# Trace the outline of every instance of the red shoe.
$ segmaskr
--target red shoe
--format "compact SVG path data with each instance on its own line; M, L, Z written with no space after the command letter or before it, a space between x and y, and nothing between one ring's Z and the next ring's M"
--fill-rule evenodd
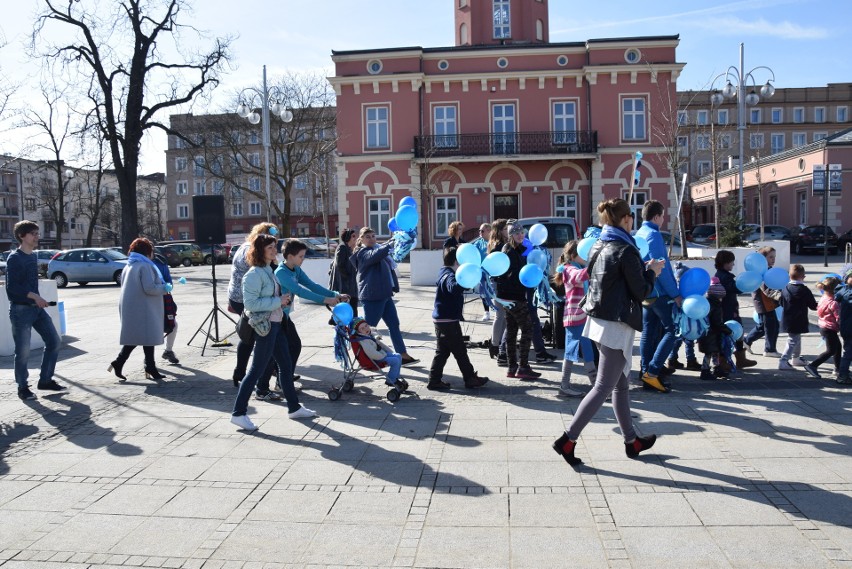
M528 366L519 367L514 377L524 380L532 380L540 378L542 374L534 371Z
M631 458L635 458L643 451L650 449L654 444L656 440L656 435L652 435L648 437L637 437L633 442L624 444L627 456Z

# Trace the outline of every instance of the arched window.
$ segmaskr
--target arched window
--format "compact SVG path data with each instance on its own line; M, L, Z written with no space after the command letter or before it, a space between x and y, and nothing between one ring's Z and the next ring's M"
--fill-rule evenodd
M460 26L459 32L460 38L460 44L467 44L468 42L468 31L466 23L462 23Z
M536 22L536 39L539 41L543 41L543 21L539 18Z

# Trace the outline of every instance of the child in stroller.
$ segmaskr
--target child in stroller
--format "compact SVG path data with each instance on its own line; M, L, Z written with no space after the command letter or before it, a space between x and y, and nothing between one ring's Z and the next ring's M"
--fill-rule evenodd
M391 395L394 391L388 393L388 397L391 401L398 399L398 395L408 390L408 383L403 379L399 377L402 363L402 355L395 352L378 338L372 335L372 329L365 319L360 317L355 317L350 324L351 335L349 337L354 355L361 366L366 370L381 370L385 365L389 368L386 377L386 384L394 388L397 397Z

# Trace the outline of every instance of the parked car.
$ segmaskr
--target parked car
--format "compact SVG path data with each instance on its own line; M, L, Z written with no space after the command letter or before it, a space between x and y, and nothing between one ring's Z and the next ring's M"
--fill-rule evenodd
M831 254L836 254L838 250L838 238L834 231L829 227L821 225L801 225L792 228L790 238L792 252L796 254L804 254L807 252L815 252L822 251L827 240L828 245L828 249Z
M548 232L548 236L545 245L551 254L552 258L551 269L554 269L559 262L559 258L565 245L568 241L581 238L575 218L565 217L532 217L526 218L518 219L518 223L522 224L528 231L533 225L538 224L544 225Z
M698 224L688 233L688 240L694 243L703 245L712 246L716 244L716 235L715 224Z
M170 266L182 265L187 267L204 263L204 255L200 247L193 243L164 243L160 246L167 250L166 258L169 259L168 250L173 251L178 258L178 263Z
M790 240L790 229L779 225L764 225L764 236L765 240ZM756 224L746 224L743 233L743 240L749 243L757 241L761 239L760 225Z
M667 248L670 245L672 238L671 232L666 231L660 231L662 237ZM673 254L679 254L681 243L678 237L674 237L674 246ZM691 242L687 241L687 247L707 248L707 246L699 243Z
M208 265L212 264L214 257L217 264L228 263L228 253L224 245L215 244L217 245L199 245L204 256L204 263Z
M180 265L181 261L180 257L177 252L173 249L158 245L159 246L155 246L155 254L160 256L165 264L171 267L176 267Z
M327 244L325 237L300 237L299 239L310 245L314 245L318 250L322 251L329 250L332 256L337 248L338 244L336 239L329 239Z
M120 276L127 263L127 258L124 254L105 248L84 248L60 252L49 262L47 271L48 277L56 282L58 288L65 288L69 282L75 282L81 286L85 286L90 282L114 282L120 285Z
M838 246L842 252L846 250L848 243L852 243L852 228L838 236Z

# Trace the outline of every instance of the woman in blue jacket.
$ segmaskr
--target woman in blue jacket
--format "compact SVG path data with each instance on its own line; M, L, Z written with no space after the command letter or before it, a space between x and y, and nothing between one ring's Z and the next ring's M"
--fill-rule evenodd
M364 309L365 320L374 328L381 319L387 324L395 352L402 355L402 365L409 365L419 361L408 354L400 329L400 323L393 299L393 294L399 291L398 281L390 254L394 244L393 239L381 245L377 244L374 229L364 226L359 233L358 246L349 260L357 271L359 298Z

